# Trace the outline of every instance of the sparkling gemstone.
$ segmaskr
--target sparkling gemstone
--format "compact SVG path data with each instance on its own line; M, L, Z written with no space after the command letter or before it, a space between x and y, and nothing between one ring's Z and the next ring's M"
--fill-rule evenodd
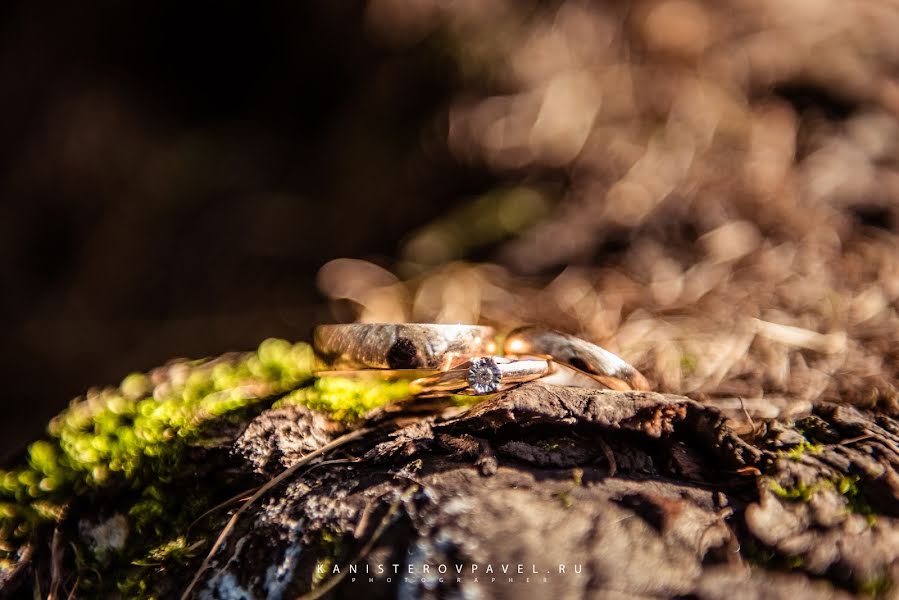
M489 394L498 391L502 380L502 373L494 360L490 356L472 359L467 378L470 387L476 395Z

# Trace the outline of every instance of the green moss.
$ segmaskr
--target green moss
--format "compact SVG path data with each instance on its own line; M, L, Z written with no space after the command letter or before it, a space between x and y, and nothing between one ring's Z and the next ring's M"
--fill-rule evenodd
M480 396L460 394L456 394L449 397L450 402L456 406L463 407L470 407L485 400L486 398L491 397L490 395L484 396Z
M410 383L406 381L395 381L391 382L335 377L323 377L316 380L312 386L294 391L275 404L277 406L293 404L327 412L332 419L352 422L361 420L366 414L377 408L408 398L411 394Z
M344 535L340 532L336 530L327 528L320 531L318 545L317 553L319 557L316 562L313 572L312 587L314 589L330 578L334 566L340 559L344 551Z
M125 598L145 598L149 600L155 599L157 597L150 593L147 579L140 573L133 573L116 583L116 588L121 595Z
M787 488L772 479L768 480L769 489L779 497L792 501L808 502L815 494L825 489L832 489L838 492L845 498L847 509L853 513L863 515L867 518L869 525L873 526L876 522L876 515L861 487L861 479L857 476L844 476L834 480L822 479L809 485L799 482L795 486Z
M790 459L798 462L806 452L816 455L824 451L824 446L820 444L813 444L804 439L801 443L791 447L788 451L779 453L781 456L785 456Z
M740 542L740 552L743 558L750 564L761 568L767 570L775 568L778 556L773 550L761 544L753 538L748 538Z
M132 561L135 566L151 567L160 566L170 562L180 564L184 564L197 555L197 551L204 543L206 539L201 539L189 544L188 540L185 536L179 536L174 539L170 540L150 549L145 558Z
M560 442L556 440L552 439L541 439L535 443L536 446L546 451L553 451L558 450L561 446Z
M566 490L554 493L552 496L559 501L564 508L570 508L574 503L574 499L572 494L576 488L583 486L583 477L584 473L582 469L578 468L573 468L571 471L573 486Z
M851 512L865 516L870 526L874 526L876 522L876 515L865 494L861 488L860 476L843 476L835 482L835 487L846 499L848 508Z
M876 598L886 597L889 592L893 589L893 581L886 575L878 575L859 582L857 591L862 594Z
M189 494L167 488L181 467L188 447L202 443L206 429L222 419L247 418L247 411L262 409L273 396L295 389L310 380L313 357L310 345L272 339L262 342L257 351L228 359L173 363L151 375L131 374L118 387L90 391L85 398L76 400L49 423L48 437L29 446L24 466L0 472L0 560L9 559L24 538L41 535L44 526L62 519L67 504L77 496L91 496L109 487L134 491L137 498L128 511L129 529L139 534L139 542L131 545L135 553L179 537L173 534L209 505L210 498L198 489ZM82 579L81 590L90 590L90 582Z
M681 373L686 376L692 375L696 370L698 363L698 359L694 354L688 353L681 354L680 363Z
M581 487L583 484L583 477L584 473L581 468L573 468L572 471L572 477L575 487Z
M553 497L557 499L565 509L572 507L574 502L572 497L570 491L561 491L553 494Z
M780 554L773 549L762 544L756 539L750 537L740 542L740 553L747 563L755 567L758 567L766 571L776 570L783 571L787 571L802 570L806 565L804 556L800 555L784 555Z
M788 488L783 486L774 480L768 480L769 487L774 494L784 499L795 501L808 502L814 494L820 490L822 485L828 485L830 482L820 482L810 485L800 482L793 486Z
M255 352L207 360L174 362L149 374L131 373L116 387L94 390L73 402L50 422L47 437L30 445L23 465L0 472L0 568L11 563L21 543L31 538L43 550L53 524L61 521L73 499L86 498L88 502L112 500L127 519L129 535L125 549L106 564L76 540L68 546L75 554L80 592L101 597L115 590L125 597L151 597L157 593L154 582L165 569L183 568L183 563L197 554L214 534L211 522L190 527L201 513L234 493L234 481L185 479L187 462L195 449L215 442L210 438L223 421L246 421L280 397L276 405L299 404L325 412L334 420L357 422L372 410L408 398L412 392L409 381L382 381L328 377L313 379L314 357L310 345L274 339L264 341ZM326 532L322 536L323 555L333 561L341 553L340 535ZM466 406L484 398L458 395L452 400Z

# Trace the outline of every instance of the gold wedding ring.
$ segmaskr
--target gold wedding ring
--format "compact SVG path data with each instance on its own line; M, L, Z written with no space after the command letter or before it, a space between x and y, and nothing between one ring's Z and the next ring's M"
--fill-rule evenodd
M495 331L492 327L470 325L362 323L360 324L324 325L316 327L314 333L314 349L329 370L358 369L426 369L447 370L456 365L477 356L496 354Z
M502 356L495 356L494 330L489 327L465 325L410 324L353 324L318 326L314 334L314 348L323 364L317 374L356 377L374 377L382 379L412 379L413 393L423 396L454 394L482 395L498 392L518 384L543 378L558 384L608 388L622 391L651 389L645 377L620 357L596 345L571 335L536 327L522 327L511 332L505 339Z
M608 388L619 391L636 390L650 390L649 383L640 372L620 357L601 347L574 336L556 331L530 326L516 329L509 333L504 342L504 356L543 356L587 374Z

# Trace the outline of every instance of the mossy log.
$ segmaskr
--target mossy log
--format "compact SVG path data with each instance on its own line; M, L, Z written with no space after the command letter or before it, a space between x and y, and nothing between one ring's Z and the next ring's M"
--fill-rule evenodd
M537 598L840 598L858 596L895 597L899 566L899 422L885 415L832 404L818 405L796 422L755 421L739 436L734 425L739 417L678 395L577 389L529 383L466 408L437 401L388 404L353 426L297 403L264 410L244 424L231 422L206 436L216 442L190 446L190 456L161 488L194 515L159 514L156 534L170 537L141 560L128 548L146 545L133 525L135 490L126 485L75 498L53 528L24 545L4 574L3 595L94 596L224 598L369 597L430 598L458 597ZM258 489L286 469L292 470L277 486Z

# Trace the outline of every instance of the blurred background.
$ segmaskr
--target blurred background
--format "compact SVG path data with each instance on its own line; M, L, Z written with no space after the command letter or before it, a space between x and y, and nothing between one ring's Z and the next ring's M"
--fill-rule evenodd
M366 2L97 2L67 8L39 2L6 1L0 9L0 248L2 343L1 450L8 453L42 432L45 421L90 386L111 384L177 356L198 357L254 348L266 336L307 339L315 323L333 321L481 322L507 328L523 323L543 323L600 342L640 366L658 388L768 416L804 411L811 402L834 399L899 411L895 386L899 362L899 220L899 6L887 0L723 0L562 1L482 0L370 0Z

